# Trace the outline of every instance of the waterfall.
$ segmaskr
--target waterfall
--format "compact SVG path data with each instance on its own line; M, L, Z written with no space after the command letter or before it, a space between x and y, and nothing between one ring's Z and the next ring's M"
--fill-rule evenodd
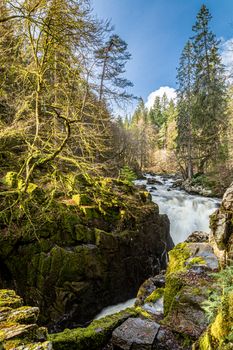
M208 233L210 231L209 226L209 216L220 206L220 200L213 198L202 197L202 196L189 194L182 190L174 188L173 187L175 181L173 177L154 176L146 175L146 180L139 180L135 181L135 185L145 185L148 191L151 193L153 202L158 203L160 214L167 214L170 221L170 228L171 236L175 244L182 242L194 231L203 231ZM98 319L125 309L134 305L135 299L129 299L127 302L111 306L105 308L97 315L95 319ZM152 185L147 183L148 178L153 179L156 183Z
M204 197L197 195L191 195L182 190L178 189L172 187L175 181L174 179L160 176L152 176L146 175L146 177L154 179L157 182L153 185L147 184L147 180L138 180L134 183L138 185L146 185L148 191L151 193L153 202L157 203L161 214L167 214L170 221L170 230L171 236L175 244L182 242L194 231L203 231L208 233L210 231L209 226L209 216L220 206L220 200L214 198Z

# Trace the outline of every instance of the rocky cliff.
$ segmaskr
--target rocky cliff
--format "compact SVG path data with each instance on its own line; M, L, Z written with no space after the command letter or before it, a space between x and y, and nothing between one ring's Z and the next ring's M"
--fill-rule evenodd
M152 202L149 194L120 181L104 179L104 185L106 190L102 192L102 196L97 205L84 204L80 214L80 198L60 199L54 202L53 217L49 216L47 222L37 226L36 231L26 230L24 221L12 231L2 226L0 238L0 275L1 287L14 288L27 304L40 307L41 313L40 322L52 329L61 329L67 326L71 327L87 324L103 307L122 301L135 295L140 285L145 279L166 267L166 255L173 245L169 232L169 221L165 215L160 215L157 206ZM89 184L89 191L93 190ZM102 188L101 182L97 185ZM82 198L83 204L86 199Z
M86 344L89 349L102 350L119 349L126 350L130 349L171 350L233 350L233 266L230 257L232 257L232 243L233 187L231 186L224 196L221 206L214 214L211 219L212 232L210 238L204 232L196 232L189 237L186 242L178 244L169 254L169 265L164 275L152 277L145 281L139 290L135 308L125 313L108 317L98 321L86 329L77 329L68 331L50 336L55 349L85 349ZM226 260L218 259L220 255L215 253L221 251Z

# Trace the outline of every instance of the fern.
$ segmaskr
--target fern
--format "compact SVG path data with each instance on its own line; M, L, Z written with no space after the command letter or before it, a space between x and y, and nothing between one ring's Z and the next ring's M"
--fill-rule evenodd
M228 266L217 273L212 274L212 275L216 280L216 284L217 288L213 291L211 293L208 300L207 300L202 303L202 307L206 313L208 320L211 321L216 317L217 313L220 308L222 304L223 297L229 293L233 291L233 264L229 265L231 266Z

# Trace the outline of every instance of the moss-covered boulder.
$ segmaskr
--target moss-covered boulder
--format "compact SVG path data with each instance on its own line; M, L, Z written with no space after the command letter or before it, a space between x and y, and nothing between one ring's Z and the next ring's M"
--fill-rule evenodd
M55 350L102 350L105 345L110 341L112 334L113 330L122 324L126 320L130 317L135 317L138 313L133 309L128 309L119 313L94 321L86 328L67 329L60 333L50 335L49 337L52 343Z
M167 216L159 214L158 206L152 202L150 196L147 192L139 190L127 183L114 179L100 179L80 185L79 194L77 188L71 192L69 198L59 193L55 193L42 211L40 202L36 202L36 196L32 202L27 202L32 206L31 221L17 211L7 225L6 218L0 217L0 287L16 288L27 304L38 306L41 312L40 323L58 331L68 327L74 327L87 324L103 307L124 301L135 296L139 287L144 280L166 267L166 250L172 249L173 245L169 232L169 222ZM37 205L40 210L37 214Z
M188 337L191 342L199 337L208 325L208 321L202 304L208 297L211 291L212 279L209 273L218 270L218 261L212 250L211 246L205 243L180 243L169 254L170 260L166 274L166 282L164 292L164 311L165 315L164 324L185 339Z
M23 300L12 290L0 290L0 350L7 350L13 349L18 350L52 350L52 343L47 340L47 329L40 327L36 324L38 318L39 310L37 307L33 307L23 306Z

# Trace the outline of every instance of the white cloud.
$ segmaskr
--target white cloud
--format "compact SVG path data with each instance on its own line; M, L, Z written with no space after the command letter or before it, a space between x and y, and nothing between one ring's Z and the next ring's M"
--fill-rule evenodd
M154 91L148 96L146 104L145 104L148 109L152 108L154 101L157 96L162 97L166 92L167 97L170 99L176 99L177 96L176 91L175 89L167 86L163 86L158 89Z
M225 41L224 39L223 39L221 47L221 51L222 61L226 68L227 73L228 77L231 82L233 81L232 75L233 71L233 38L230 39Z

